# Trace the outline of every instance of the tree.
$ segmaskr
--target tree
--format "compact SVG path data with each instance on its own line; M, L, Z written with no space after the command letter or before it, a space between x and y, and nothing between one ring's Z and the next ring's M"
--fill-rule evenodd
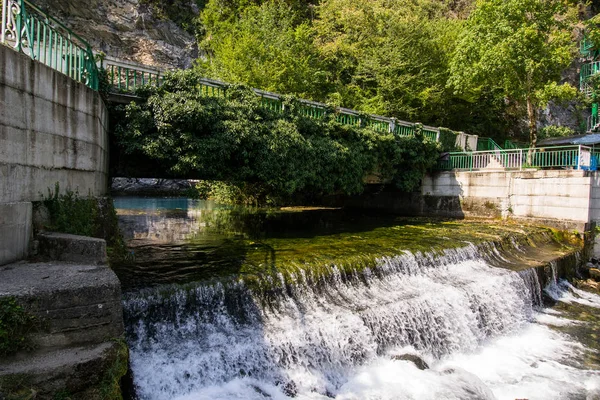
M394 116L399 118L440 124L445 110L442 104L451 94L444 88L447 78L449 57L452 53L461 24L458 19L445 17L449 8L441 1L420 0L416 1L394 0L323 0L317 10L318 17L314 23L317 34L317 42L322 55L329 67L335 82L336 92L330 94L331 99L339 98L344 105L368 112Z
M529 128L530 147L535 147L537 139L537 117L538 109L545 106L550 99L566 100L575 96L577 90L567 83L560 85L561 72L573 61L576 50L575 42L571 38L573 16L568 7L562 0L478 0L475 9L470 16L455 51L451 64L451 77L448 84L458 93L476 95L485 89L498 87L502 89L507 99L526 106Z
M251 4L237 10L214 11L216 0L212 0L202 15L207 32L200 46L210 55L206 61L199 61L198 66L202 74L231 83L239 83L265 90L317 100L323 97L327 72L323 69L316 48L313 44L313 30L303 14L294 3L281 0L267 1L259 5Z

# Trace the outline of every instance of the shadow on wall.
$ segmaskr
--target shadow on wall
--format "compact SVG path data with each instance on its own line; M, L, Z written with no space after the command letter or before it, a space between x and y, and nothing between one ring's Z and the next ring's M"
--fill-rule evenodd
M464 193L462 185L456 178L455 173L441 172L433 172L426 175L423 179L421 187L420 210L420 214L424 216L439 216L457 218L461 219L465 217L465 205L468 209L471 204L466 204L463 198Z
M348 196L329 196L323 199L323 205L358 209L377 210L389 212L403 216L434 216L458 218L464 218L462 198L462 187L453 174L437 178L437 173L423 178L420 192L406 193L392 186L379 184L372 184L366 185L365 190L360 195Z

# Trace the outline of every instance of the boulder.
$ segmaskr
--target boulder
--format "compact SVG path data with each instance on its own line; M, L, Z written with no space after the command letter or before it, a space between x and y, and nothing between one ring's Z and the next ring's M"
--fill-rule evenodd
M590 268L588 272L589 272L589 276L593 279L598 282L600 282L600 269L596 268Z
M400 355L396 355L392 356L393 361L394 360L409 361L413 363L418 369L422 370L429 369L429 367L427 363L419 356L415 354L404 354Z

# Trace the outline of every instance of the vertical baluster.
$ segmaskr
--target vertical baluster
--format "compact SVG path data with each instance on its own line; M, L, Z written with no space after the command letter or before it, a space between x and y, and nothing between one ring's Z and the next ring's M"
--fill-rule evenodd
M51 28L49 26L48 28L49 43L48 48L48 62L45 64L47 65L51 67L52 67L53 55L53 32Z
M48 56L48 51L47 32L47 28L46 24L43 24L43 28L42 35L43 39L42 39L44 59L42 63L47 64Z
M85 59L86 51L82 49L80 49L79 56L78 61L79 59L79 64L77 70L78 77L80 81L84 81L84 77Z
M70 76L79 81L82 79L78 79L77 76L78 75L76 72L75 67L77 63L75 56L73 52L73 44L72 40L69 39L67 45L68 57L67 62L67 66Z
M38 62L40 60L41 52L40 30L40 22L38 19L36 22L36 32L37 52L37 58Z
M59 37L59 44L60 42L59 49L59 59L60 67L59 71L63 73L63 74L67 74L67 72L65 69L65 59L64 55L65 51L64 46L63 37L61 34Z
M119 65L117 70L118 74L118 89L121 89L122 87L121 80L122 82L122 69Z

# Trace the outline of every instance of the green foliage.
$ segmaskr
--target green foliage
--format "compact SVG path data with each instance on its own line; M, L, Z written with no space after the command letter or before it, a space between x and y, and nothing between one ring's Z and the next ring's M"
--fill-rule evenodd
M21 350L31 350L33 346L28 335L35 329L36 318L19 305L14 297L0 297L0 356L5 356L16 353Z
M313 43L314 33L308 22L301 19L302 12L284 1L267 1L260 5L252 5L240 10L240 15L234 19L217 23L211 19L213 8L208 8L204 13L205 23L210 33L200 45L210 55L206 61L198 60L198 67L205 76L216 78L232 83L240 83L265 90L294 95L306 98L322 98L327 87L327 73Z
M436 163L438 146L420 137L410 138L378 133L368 128L345 125L336 122L334 112L329 112L324 120L314 120L299 114L299 102L290 98L286 99L285 113L272 112L261 105L261 99L250 90L240 87L229 87L226 98L205 97L198 89L200 76L195 70L170 74L160 88L148 88L144 94L149 99L142 104L131 104L126 107L126 116L116 130L117 139L122 149L129 154L142 154L155 160L178 176L191 176L199 178L260 187L261 196L289 200L300 194L358 193L362 191L364 177L377 172L383 181L389 181L406 190L412 190L417 186L424 172Z
M563 126L550 125L541 129L539 135L540 139L546 138L561 137L574 135L576 133L571 128Z
M573 61L576 50L575 44L571 37L572 15L564 2L560 0L479 0L462 33L451 63L451 78L448 83L459 93L475 102L479 94L487 87L501 88L504 96L527 108L530 132L530 144L535 145L537 138L537 108L546 105L549 100L555 98L563 100L575 96L576 90L568 84L558 85L562 71Z
M296 0L209 0L201 14L202 28L198 33L200 42L199 46L208 56L206 60L199 60L197 66L204 76L276 92L410 121L419 121L436 126L444 126L486 136L520 130L519 116L514 114L511 105L506 103L502 92L493 88L481 92L475 101L469 101L447 86L450 70L449 64L464 24L463 18L471 11L474 0L435 1L431 0L359 0L327 0L303 2Z
M127 374L129 354L128 348L123 339L115 339L114 341L116 345L109 359L109 364L99 385L99 398L103 400L122 400L123 398L120 385L121 378Z
M456 140L457 134L453 131L449 129L445 128L440 128L440 142L442 151L450 152L455 151L459 151L456 145Z
M240 204L250 206L255 206L274 205L281 202L274 198L268 193L266 193L262 185L243 182L236 183L232 183L224 181L213 181L201 180L196 184L191 197L203 199L209 199L221 204L230 204L228 205Z
M96 229L95 223L97 212L97 202L93 197L81 198L78 192L67 191L63 194L59 194L60 190L59 184L57 181L54 191L48 188L48 196L44 198L43 203L47 208L51 217L51 225L47 227L50 230L65 233L86 236L94 236Z
M42 203L48 210L50 217L50 224L44 228L51 231L106 239L108 256L112 259L124 257L127 253L125 244L118 226L118 219L111 199L99 199L91 197L81 197L77 191L66 191L61 195L58 181L53 192L49 187L48 196L43 199Z

